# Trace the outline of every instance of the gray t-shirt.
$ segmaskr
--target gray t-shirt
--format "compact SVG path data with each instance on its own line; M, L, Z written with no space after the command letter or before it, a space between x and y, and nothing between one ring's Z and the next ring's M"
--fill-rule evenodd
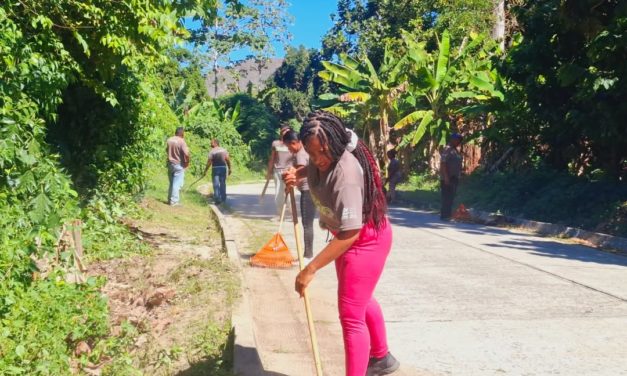
M281 171L293 165L293 157L286 145L280 140L275 140L272 144L272 150L276 152L276 158L274 162L274 169Z
M441 164L446 164L448 175L448 177L455 177L459 178L461 174L462 166L462 157L456 148L446 145L444 149L441 154ZM445 178L442 175L441 178Z
M309 155L302 146L298 152L294 154L294 166L309 166ZM304 178L298 182L298 188L301 192L309 190L308 179Z
M226 161L226 160L229 156L228 152L223 148L218 146L211 149L211 150L208 157L212 162L212 167L223 167L227 166Z
M357 159L346 150L336 164L329 171L321 172L312 164L308 164L307 175L312 198L320 213L320 221L331 231L335 233L343 231L359 229L363 227L362 211L364 190L363 171Z
M168 137L166 150L167 154L169 163L173 165L183 165L183 167L186 167L186 163L189 159L189 150L183 138L178 136L173 136L169 138Z

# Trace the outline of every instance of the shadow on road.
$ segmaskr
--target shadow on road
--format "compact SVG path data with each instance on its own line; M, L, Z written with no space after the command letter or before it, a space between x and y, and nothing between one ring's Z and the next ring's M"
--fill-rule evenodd
M546 257L575 260L600 264L627 266L627 257L596 250L593 248L577 245L570 245L548 240L522 239L516 240L505 240L495 243L486 244L486 245L517 250L527 251L531 254Z
M393 224L399 226L414 228L446 229L448 228L470 234L483 235L492 235L496 236L513 234L508 230L480 225L456 222L450 222L439 220L438 215L430 212L425 212L397 206L389 207L388 214Z
M516 233L503 229L481 225L455 222L444 222L439 220L436 214L399 207L390 207L389 214L391 221L394 225L412 228L433 229L439 230L446 229L453 229L478 238L471 243L487 247L504 248L519 251L524 251L533 255L555 258L567 259L600 264L627 266L627 257L602 251L582 245L561 243L550 239L538 239L538 235L531 235ZM485 236L493 236L493 241L486 242ZM455 240L462 242L459 238Z
M247 194L236 194L229 194L228 197L227 202L233 203L237 203L236 205L230 207L230 211L244 218L251 219L269 219L273 217L276 210L275 208L274 197L271 195L266 195L263 200L259 201L259 196Z

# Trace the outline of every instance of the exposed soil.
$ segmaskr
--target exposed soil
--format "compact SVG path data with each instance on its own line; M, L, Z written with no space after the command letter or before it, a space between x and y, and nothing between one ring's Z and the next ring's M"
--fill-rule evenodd
M213 223L209 219L208 212L204 218L188 218L191 222L180 221L168 222L167 218L178 216L186 220L198 207L182 208L172 208L153 199L148 199L142 204L149 214L147 219L129 221L129 227L155 248L151 255L105 261L91 264L88 271L89 275L105 276L108 280L101 290L109 298L111 335L118 336L124 332L124 325L131 325L137 329L132 339L133 343L129 352L133 361L133 366L145 374L158 375L225 375L230 362L228 345L231 305L238 292L238 280L228 259L222 250L220 238ZM106 361L85 370L91 374L99 374L107 368Z

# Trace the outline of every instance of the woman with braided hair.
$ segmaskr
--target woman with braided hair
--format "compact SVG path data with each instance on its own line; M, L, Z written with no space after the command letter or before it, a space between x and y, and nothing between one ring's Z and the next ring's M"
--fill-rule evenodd
M386 216L386 202L377 165L371 153L352 131L346 129L342 121L333 114L323 111L314 111L307 116L300 131L300 137L310 158L310 165L300 169L290 169L282 175L288 188L295 186L300 178L307 178L312 198L320 213L321 225L333 232L334 238L296 277L295 289L302 296L305 289L312 280L317 270L334 261L338 279L338 306L344 341L346 376L383 375L391 373L399 368L399 363L388 351L385 325L381 309L373 294L391 247L392 237L391 227Z

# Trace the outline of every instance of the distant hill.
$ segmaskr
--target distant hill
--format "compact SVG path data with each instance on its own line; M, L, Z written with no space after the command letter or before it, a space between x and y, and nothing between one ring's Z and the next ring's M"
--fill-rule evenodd
M205 84L208 92L211 97L218 97L227 94L237 92L245 92L250 82L258 90L265 88L265 82L282 64L285 59L279 58L273 58L264 62L261 67L254 59L244 60L230 67L223 68L219 68L217 73L218 81L217 93L214 92L214 72L209 72L205 79Z

